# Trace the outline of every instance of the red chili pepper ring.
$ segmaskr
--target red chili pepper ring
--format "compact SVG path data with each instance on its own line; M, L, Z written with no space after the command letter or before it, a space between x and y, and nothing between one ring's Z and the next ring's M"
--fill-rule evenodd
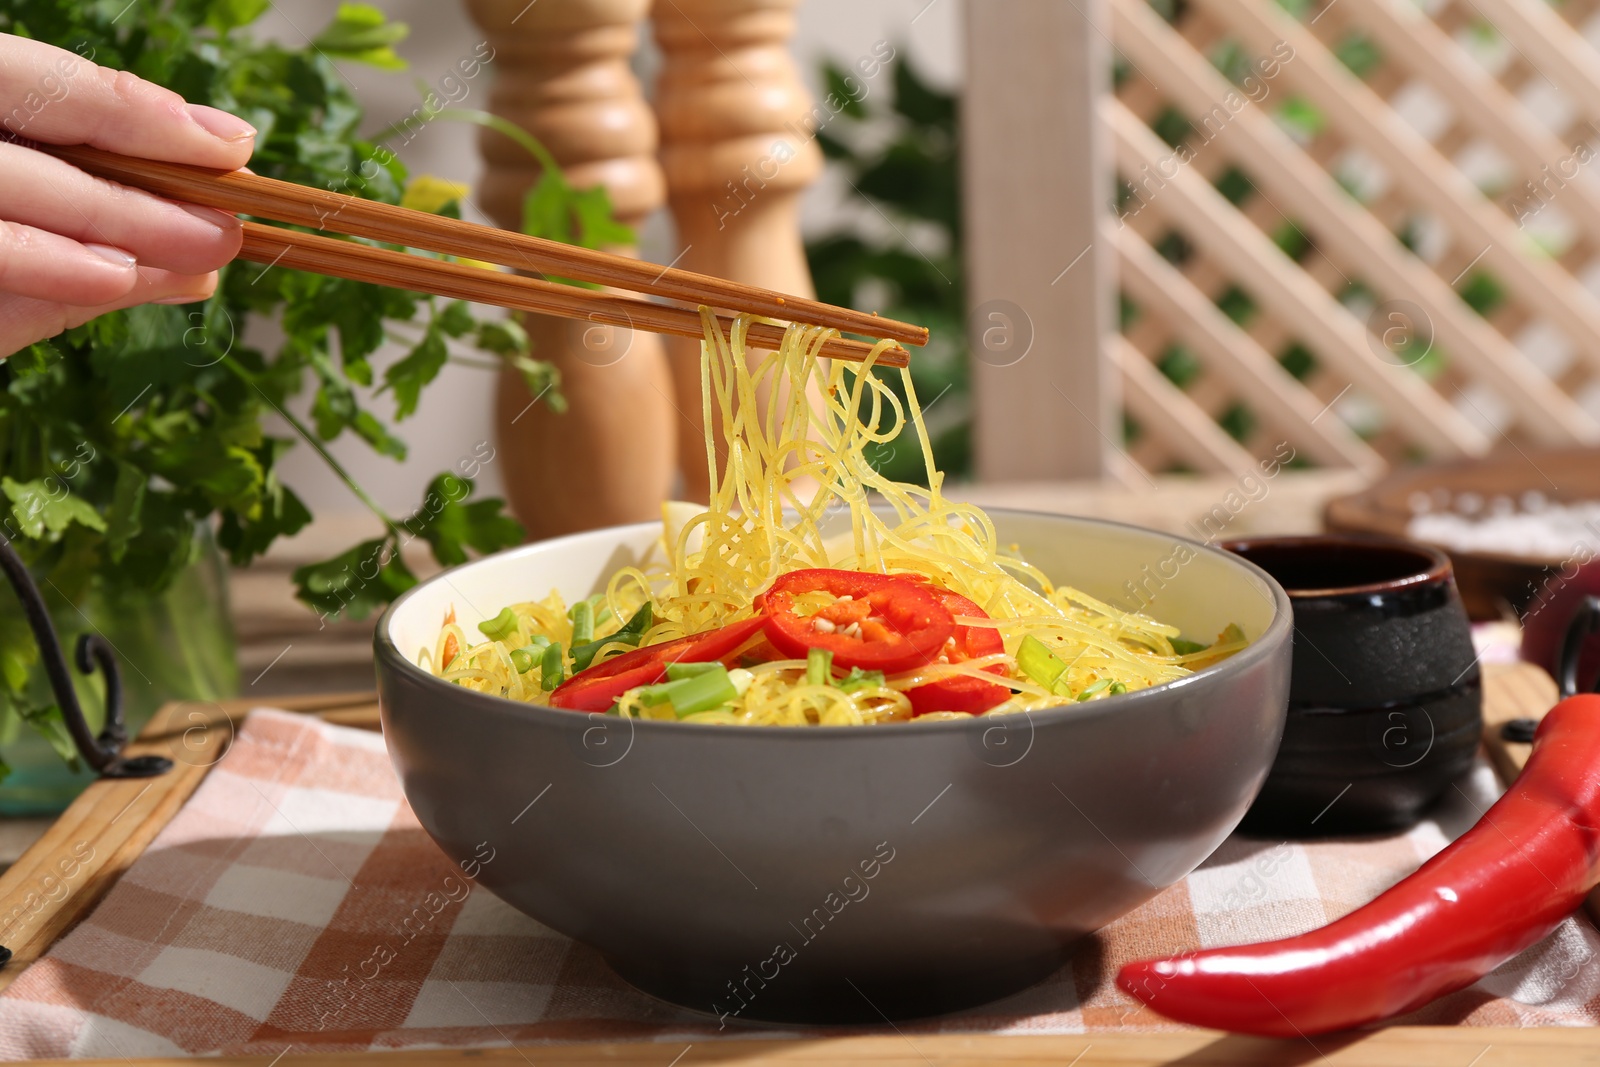
M894 673L930 663L955 631L952 615L928 587L888 575L816 568L790 572L779 577L764 595L767 640L787 655L802 659L812 647L832 651L834 665ZM811 592L826 592L840 599L815 614L803 616L795 612L795 598Z

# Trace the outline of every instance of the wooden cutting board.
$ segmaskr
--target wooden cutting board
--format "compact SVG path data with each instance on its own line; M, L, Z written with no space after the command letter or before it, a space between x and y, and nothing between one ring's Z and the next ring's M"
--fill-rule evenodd
M1355 1036L1284 1042L1195 1030L1170 1033L1067 1036L960 1035L907 1037L896 1030L880 1036L788 1041L724 1041L679 1047L663 1043L616 1043L512 1049L328 1054L208 1058L206 1063L349 1067L357 1060L378 1059L395 1067L441 1062L528 1067L558 1064L606 1064L690 1067L695 1064L871 1064L875 1067L924 1067L987 1064L1050 1064L1066 1067L1132 1067L1157 1064L1212 1065L1329 1063L1346 1067L1450 1067L1600 1063L1600 1038L1594 1030L1455 1027L1392 1027ZM85 916L171 819L227 749L235 726L260 700L217 704L179 703L163 707L129 747L130 754L156 753L175 759L174 771L155 779L95 782L0 879L0 942L13 949L13 961L0 971L2 989ZM1502 777L1515 776L1530 748L1501 740L1499 727L1511 718L1540 718L1556 700L1555 685L1545 672L1524 664L1484 666L1486 747ZM363 693L274 699L273 706L368 730L380 728L374 694ZM165 1060L77 1061L114 1064L177 1063ZM1588 904L1600 917L1600 892Z

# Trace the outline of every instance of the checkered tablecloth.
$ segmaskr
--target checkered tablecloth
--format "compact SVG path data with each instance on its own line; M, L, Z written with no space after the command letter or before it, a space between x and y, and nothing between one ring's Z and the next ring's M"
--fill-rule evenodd
M698 1042L722 1037L789 1036L796 1031L741 1023L719 1032L714 1019L675 1009L635 992L611 974L595 953L547 929L474 886L426 837L400 794L379 735L264 709L246 719L231 751L95 910L0 995L0 1058L43 1058L450 1047L629 1039ZM1496 788L1486 765L1464 784L1457 802L1403 836L1306 844L1231 839L1190 877L1082 943L1071 962L1045 981L1005 1001L939 1020L900 1026L903 1032L1063 1033L1177 1028L1129 1001L1110 981L1121 961L1183 949L1280 937L1314 927L1353 909L1407 873L1470 824ZM1407 1021L1496 1025L1597 1025L1600 1016L1600 935L1584 920L1570 919L1554 934L1473 987L1436 1002Z

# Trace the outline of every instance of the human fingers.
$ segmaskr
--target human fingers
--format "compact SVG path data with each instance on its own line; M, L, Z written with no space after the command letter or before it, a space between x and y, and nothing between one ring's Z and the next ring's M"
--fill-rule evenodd
M241 223L234 217L209 208L172 202L149 193L93 177L62 161L17 145L0 143L0 189L5 190L0 212L6 221L44 230L81 243L110 246L131 253L141 265L188 274L201 274L216 269L236 256L242 239Z
M8 109L0 118L0 126L17 135L53 144L87 144L118 153L229 170L244 166L252 152L256 130L243 120L210 106L186 103L180 95L126 72L101 67L75 53L36 41L0 33L0 98Z
M94 306L78 306L57 301L42 300L14 295L0 295L0 357L12 354L32 343L49 338L108 312L145 303L183 304L206 299L215 291L217 274L187 275L155 269L139 268L132 286L119 297Z

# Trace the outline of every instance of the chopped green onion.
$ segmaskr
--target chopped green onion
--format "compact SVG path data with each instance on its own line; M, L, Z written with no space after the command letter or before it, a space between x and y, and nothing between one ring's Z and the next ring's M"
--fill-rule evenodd
M668 682L636 687L633 691L638 697L641 703L647 706L653 706L670 700L670 692L669 688L672 683Z
M540 662L545 649L551 645L550 639L542 635L533 635L530 639L528 645L510 652L510 659L518 674L525 674Z
M736 699L738 693L726 669L699 674L667 684L672 691L669 698L676 714L681 717L712 709Z
M1109 691L1110 695L1121 695L1128 692L1127 686L1122 681L1114 681L1111 685Z
M743 696L754 680L754 675L748 670L740 668L733 668L728 671L730 681L734 687L738 696Z
M616 641L616 637L608 637L581 645L574 645L572 649L573 669L575 673L587 669L592 663L596 654L607 644Z
M670 681L676 681L722 668L721 664L715 661L709 662L673 662L666 665L666 675Z
M857 667L853 667L849 675L834 682L835 686L842 691L847 693L862 689L879 687L885 684L885 674L881 671L864 671Z
M652 604L647 601L635 613L611 638L615 640L627 640L628 635L634 639L627 643L636 645L654 622Z
M610 609L607 605L607 594L601 593L587 598L593 618L593 623L596 630L602 627L613 616Z
M509 607L505 607L495 618L478 623L478 628L488 639L495 641L502 641L516 631L518 624L516 613Z
M1058 657L1038 638L1030 634L1023 637L1016 655L1018 666L1029 679L1052 691L1057 681L1066 671L1067 665Z
M561 684L564 678L564 663L561 643L552 643L544 649L541 661L541 688L545 691L551 691Z
M1204 650L1207 646L1201 643L1181 638L1171 638L1170 642L1175 655L1190 655Z
M591 666L596 655L607 645L617 643L636 645L637 639L614 634L582 645L574 645L571 650L572 654L574 674Z
M653 623L653 609L647 601L619 630L612 634L580 644L575 642L572 648L573 669L575 673L588 668L592 663L597 653L608 644L615 643L636 647L640 644L643 636Z
M1092 684L1081 692L1076 698L1078 702L1083 702L1087 701L1102 691L1108 689L1112 684L1112 680L1108 678L1101 678L1100 680Z
M832 651L814 647L808 650L806 670L806 684L811 685L829 685L832 679L831 670L833 655Z
M573 647L594 641L594 607L589 601L579 601L567 612L572 624L572 642Z
M632 691L646 707L669 703L679 718L718 707L738 697L741 690L728 670L720 664L711 664L709 669L666 682L638 687Z

